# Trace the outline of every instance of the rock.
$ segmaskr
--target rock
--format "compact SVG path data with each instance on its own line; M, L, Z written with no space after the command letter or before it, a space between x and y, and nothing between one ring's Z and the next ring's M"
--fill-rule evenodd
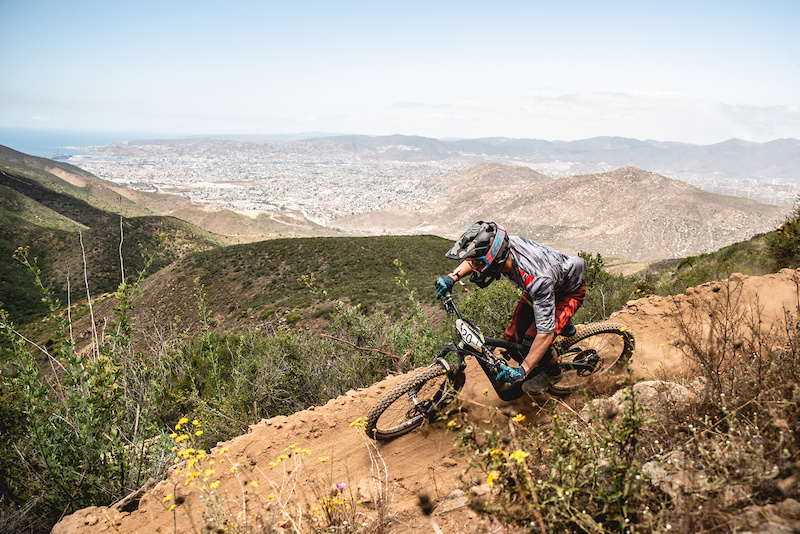
M453 510L466 506L468 502L468 498L464 491L460 490L453 490L437 507L434 513L438 515L446 513Z
M673 419L676 413L680 413L698 401L697 395L684 386L669 381L645 381L637 383L633 386L637 401L648 410L648 417L657 421L664 421ZM594 399L591 404L584 407L580 414L581 419L588 422L591 418L591 411L592 407L605 417L613 417L625 408L624 404L627 393L624 389L618 391L611 397L607 399Z
M795 534L796 530L795 529L780 523L772 522L768 522L760 525L758 530L758 534Z
M361 503L373 509L379 500L385 497L385 486L383 482L373 477L366 477L359 480L357 484L357 496Z
M492 491L492 487L487 483L482 483L484 484L476 485L470 488L471 493L477 496L484 496L489 495Z
M779 514L783 517L791 519L800 520L800 502L794 499L790 498L778 504Z
M685 471L680 471L676 472L672 469L668 469L666 464L660 462L652 461L642 465L642 470L650 477L653 484L669 496L675 505L677 510L681 510L691 505L691 501L688 496L703 489L706 484L706 478L705 474L701 472L691 474Z
M101 529L97 523L105 523L105 518L108 517L116 521L122 515L118 512L113 512L105 507L90 507L78 511L65 517L52 528L51 534L67 534L77 531L87 531L87 527L93 527L90 531L97 532L109 531L109 527L107 525Z

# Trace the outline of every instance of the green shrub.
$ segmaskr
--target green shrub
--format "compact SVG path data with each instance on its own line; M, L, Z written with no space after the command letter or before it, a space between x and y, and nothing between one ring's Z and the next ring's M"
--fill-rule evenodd
M584 302L575 315L574 320L578 324L595 322L604 320L614 312L622 309L630 300L644 296L640 288L637 293L637 279L620 275L612 275L602 277L602 281L592 286L587 285L586 296Z
M484 334L491 337L502 338L505 329L510 321L521 295L521 291L504 277L485 288L479 289L470 287L470 291L459 307L465 317L481 328Z
M453 430L461 451L471 459L468 471L479 471L482 479L495 490L484 498L473 498L470 502L476 512L495 518L501 524L531 532L628 532L645 531L656 519L647 509L656 496L643 469L643 456L640 444L646 417L633 388L628 388L624 411L610 416L593 411L589 425L577 418L574 412L555 413L548 425L529 428L523 425L524 416L515 416L511 421L499 422L496 410L489 411L490 429L483 428L465 419L452 419L447 426Z
M797 204L790 215L783 224L781 224L777 230L768 234L767 241L767 247L775 263L776 269L787 268L797 268L800 264L800 204Z

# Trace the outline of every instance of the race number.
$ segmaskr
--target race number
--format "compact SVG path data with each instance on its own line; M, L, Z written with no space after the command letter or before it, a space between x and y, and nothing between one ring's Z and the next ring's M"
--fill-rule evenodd
M456 327L464 343L480 351L483 346L483 336L479 333L474 331L467 323L460 319L456 319Z

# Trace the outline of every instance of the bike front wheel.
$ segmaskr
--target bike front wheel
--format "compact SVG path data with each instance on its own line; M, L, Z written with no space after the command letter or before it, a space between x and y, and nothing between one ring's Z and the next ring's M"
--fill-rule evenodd
M370 411L367 416L365 426L367 435L377 440L387 440L403 435L420 426L423 421L437 413L452 400L457 390L450 378L447 369L438 361L396 386L381 398Z
M559 362L563 375L560 381L549 388L551 394L565 396L577 390L599 389L606 382L613 380L617 372L624 368L633 353L635 346L634 336L626 326L616 323L595 323L581 329L573 336L562 341L562 354Z

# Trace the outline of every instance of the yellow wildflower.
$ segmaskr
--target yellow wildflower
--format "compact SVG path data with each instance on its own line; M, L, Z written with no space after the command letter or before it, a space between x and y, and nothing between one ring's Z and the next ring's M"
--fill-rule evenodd
M518 414L512 418L512 421L519 423L523 422L525 419L525 415L521 414Z
M162 502L167 502L173 498L172 494L168 494L168 495L164 497Z
M493 471L488 475L487 479L487 483L491 486L493 486L495 481L499 478L499 472L497 471Z
M529 456L529 453L526 452L518 449L512 453L511 453L510 457L517 461L516 462L520 464L524 462L525 458Z
M251 486L256 488L260 486L259 485L258 481L254 480L250 483Z
M210 486L211 489L215 489L219 487L220 483L220 481L215 481L211 483Z
M327 462L329 459L329 457L319 457L319 460L322 462Z
M366 418L362 417L357 418L357 419L350 423L349 427L356 427L356 433L359 433L360 430L365 428L366 420Z

